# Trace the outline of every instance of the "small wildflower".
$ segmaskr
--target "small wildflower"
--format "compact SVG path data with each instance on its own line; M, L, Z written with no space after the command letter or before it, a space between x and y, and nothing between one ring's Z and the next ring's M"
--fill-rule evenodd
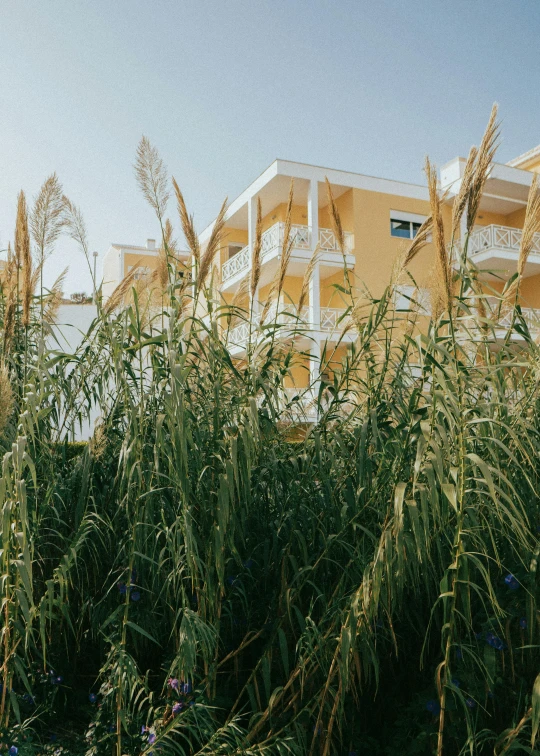
M510 590L514 591L518 589L519 587L519 583L518 581L513 574L509 573L504 579L506 584Z
M522 617L519 621L520 628L524 630L527 629L527 619L524 617Z
M136 602L140 600L141 596L140 592L138 591L133 591L131 594L131 600Z
M180 684L177 678L169 678L168 683L169 686L174 690L178 692L179 690L179 686Z
M141 728L141 735L144 735L147 731L148 729L144 724Z
M439 714L440 710L440 705L438 701L433 699L430 699L426 704L426 710L435 715Z
M62 676L58 676L56 679L56 683L59 684L63 683L63 678Z
M10 756L17 756L18 752L18 750L17 746L13 745L9 748L9 752Z
M452 678L451 681L452 685L453 685L458 688L460 688L460 680L457 678Z
M183 703L181 702L176 702L173 704L172 711L173 715L177 715L183 708Z
M182 684L181 689L184 694L190 694L192 691L192 685L191 680L187 682Z
M125 583L126 582L119 582L117 585L118 590L121 595L125 595L127 591L127 587Z
M470 697L468 697L465 702L466 702L467 707L471 709L476 707L476 702Z
M149 737L148 738L148 742L150 745L154 744L156 740L156 736L155 733L150 733Z
M246 560L243 565L246 569L251 569L254 565L254 560L250 558L251 559Z
M92 692L89 696L89 700L92 704L96 703L97 699L97 695L93 693Z

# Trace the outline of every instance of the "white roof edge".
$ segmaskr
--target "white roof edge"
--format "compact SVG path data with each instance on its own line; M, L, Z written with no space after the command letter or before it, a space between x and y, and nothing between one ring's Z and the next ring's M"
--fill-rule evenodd
M157 256L159 253L159 248L152 249L142 246L115 243L111 243L109 250L114 249L121 251L128 252L132 250L143 253L150 256ZM190 255L190 251L181 249L177 250L177 254L184 255Z
M289 176L302 179L317 179L322 183L327 177L331 184L342 185L354 188L424 200L429 200L428 190L426 186L377 177L293 161L289 161L278 158L230 204L225 215L225 221L236 213L241 207L267 183L277 175ZM204 243L209 238L215 219L199 234L200 243Z
M539 145L514 158L506 163L507 166L519 168L523 164L536 157L540 157L540 145Z

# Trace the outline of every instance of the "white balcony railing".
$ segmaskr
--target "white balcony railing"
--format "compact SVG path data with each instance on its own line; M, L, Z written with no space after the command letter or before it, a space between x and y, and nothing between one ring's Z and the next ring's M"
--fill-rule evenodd
M303 307L300 313L296 314L293 304L289 306L287 311L280 312L276 318L276 305L271 306L265 319L265 324L271 324L275 323L279 326L293 326L296 332L314 330L309 321L309 307ZM332 333L341 332L352 323L349 315L344 317L346 310L337 308L320 307L320 331ZM230 330L229 340L232 345L244 347L248 343L250 327L249 321L244 321ZM261 312L254 312L251 323L252 341L260 340L260 333L256 333L260 324ZM291 335L291 329L281 327L277 332L278 337L286 337Z
M224 283L239 273L249 271L251 264L249 245L224 263L222 267L222 282ZM284 239L285 224L280 222L275 224L262 234L262 241L261 255L263 259L282 247ZM297 224L291 226L291 236L294 249L310 250L312 248L311 227ZM327 252L340 252L338 241L334 233L331 229L320 228L319 233L318 244L321 250ZM353 250L353 233L345 232L345 253Z
M473 256L489 250L499 250L503 252L519 252L522 236L522 230L520 229L492 224L484 227L478 228L471 233L469 237L468 248L468 255ZM532 250L533 253L540 254L540 232L534 235ZM458 241L455 248L458 250L462 247Z

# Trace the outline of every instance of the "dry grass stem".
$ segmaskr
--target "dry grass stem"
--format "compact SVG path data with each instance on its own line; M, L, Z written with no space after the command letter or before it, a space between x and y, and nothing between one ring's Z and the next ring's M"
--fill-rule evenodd
M8 423L14 407L14 397L9 372L6 366L2 365L0 368L0 435L2 435Z
M451 257L446 247L444 235L444 228L441 209L441 197L439 193L436 169L426 157L425 170L427 178L433 227L433 236L435 245L437 264L437 273L434 284L439 290L439 294L436 298L438 311L441 304L446 311L451 312L452 304L452 276Z
M330 212L332 227L332 229L335 235L340 249L343 254L345 253L345 237L341 221L340 215L335 202L330 183L327 177L325 178L328 200L330 207Z
M31 303L34 289L32 283L33 266L32 259L29 230L28 225L28 214L25 194L21 191L18 197L17 214L15 236L16 260L22 274L21 290L22 304L22 323L24 327L28 327L30 320Z
M490 118L481 142L476 159L474 174L471 178L468 190L468 196L464 197L463 201L467 206L467 228L470 233L474 225L478 211L486 180L498 146L499 126L497 122L497 106L495 103L491 112Z
M408 266L420 251L424 247L432 240L430 238L433 231L433 217L431 214L422 224L418 230L417 234L408 247L405 252L403 266Z
M297 309L299 314L307 302L309 294L310 283L320 256L320 247L317 245L308 264L304 275Z
M467 207L473 178L475 173L475 167L478 150L474 145L470 151L466 164L459 191L453 203L451 227L451 240L455 239L459 228L461 219ZM460 241L464 244L464 238Z
M137 148L135 170L137 181L145 197L156 213L160 221L164 217L169 197L168 180L167 170L156 148L152 146L148 138L143 135Z
M63 298L63 287L68 270L67 266L58 277L53 284L45 298L45 305L43 313L44 321L49 324L54 324L57 320L58 310Z
M193 216L190 216L187 210L183 195L174 177L172 181L177 201L177 206L183 232L190 251L197 265L200 263L200 247L198 237L194 227Z
M262 233L262 209L260 197L257 197L257 209L256 230L252 256L251 276L250 287L251 298L253 302L256 295L258 284L260 279L261 267Z
M221 207L213 226L211 234L207 245L201 258L200 268L198 272L198 280L200 285L203 285L210 271L215 256L221 245L222 236L225 225L225 217L227 206L227 199L225 199Z

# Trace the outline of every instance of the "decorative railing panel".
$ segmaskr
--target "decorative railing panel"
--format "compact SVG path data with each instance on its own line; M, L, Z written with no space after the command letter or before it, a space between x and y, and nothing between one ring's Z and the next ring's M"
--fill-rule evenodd
M250 252L249 245L247 245L231 258L224 263L222 267L222 281L224 282L236 274L249 268L250 264Z
M473 256L489 249L501 250L501 251L518 253L520 248L522 236L522 230L520 229L492 224L484 227L478 228L469 235L468 250L469 255ZM540 233L535 233L533 240L532 252L540 255ZM462 247L458 241L455 246L458 250Z
M342 330L349 326L351 322L350 314L344 317L345 310L336 308L322 307L320 311L320 330L334 332L337 330Z
M222 267L222 281L225 282L237 274L243 272L247 272L251 266L251 262L249 246L246 246L233 257L226 261ZM261 243L261 254L262 258L282 248L284 240L285 224L279 221L262 234ZM309 226L294 224L291 227L291 237L293 249L310 250L312 245L311 230ZM333 230L320 228L319 233L319 246L323 251L334 252L341 251ZM345 240L345 251L350 252L353 246L353 234L347 232L344 234Z

